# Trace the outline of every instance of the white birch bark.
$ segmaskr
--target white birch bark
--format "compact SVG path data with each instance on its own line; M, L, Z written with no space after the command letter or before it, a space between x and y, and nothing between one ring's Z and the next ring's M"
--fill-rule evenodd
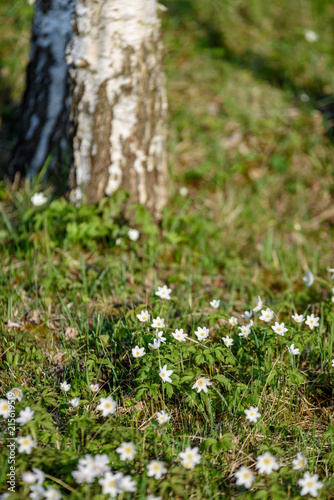
M162 69L162 50L156 0L76 0L74 19L74 35L68 51L67 60L70 66L70 73L74 82L72 114L75 130L73 144L74 165L72 172L72 196L77 199L82 196L90 202L96 202L104 196L113 194L121 186L132 194L132 200L141 202L158 215L166 200L167 161L166 156L166 114L167 106L164 75Z

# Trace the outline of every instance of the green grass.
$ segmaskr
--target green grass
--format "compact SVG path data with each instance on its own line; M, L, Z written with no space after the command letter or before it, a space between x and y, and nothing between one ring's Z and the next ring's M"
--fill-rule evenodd
M323 499L334 497L333 398L333 321L332 282L326 268L333 266L333 145L328 136L329 125L315 108L333 91L332 31L334 12L331 2L299 1L221 1L167 1L168 12L162 16L169 98L169 146L171 194L160 225L156 225L143 207L133 206L133 223L123 219L124 192L97 205L75 209L65 199L53 200L52 188L34 184L18 190L2 183L0 191L0 244L1 264L0 399L13 387L23 388L24 400L16 404L17 413L28 405L35 411L34 419L23 427L16 426L17 435L31 434L38 444L29 455L18 453L16 459L18 488L13 498L28 498L30 488L19 480L21 473L37 466L47 474L46 485L59 487L65 498L103 500L99 483L78 485L71 474L84 454L108 454L112 470L129 475L137 482L137 493L123 494L125 498L145 499L149 493L166 498L213 499L300 499L299 472L292 470L292 461L299 451L309 459L306 470L319 475L324 484L318 496ZM14 107L22 93L31 10L26 4L5 2L0 12L6 21L1 35L2 101ZM227 320L234 314L242 324L241 313L254 307L258 294L275 313L275 321L285 322L288 332L281 338L266 324L256 319L250 336L243 339ZM234 474L242 464L254 468L257 456L269 449L282 467L268 476L258 474L251 491L235 485ZM135 317L143 308L165 319L167 343L158 351L148 348L154 331ZM192 339L198 325L210 328L210 339L203 344L175 341L170 333L181 327ZM6 420L0 419L0 442L5 448L0 460L0 485L5 493L8 469ZM188 446L199 446L202 460L194 469L186 470L177 455ZM138 452L133 462L121 462L115 450L124 441L135 442ZM96 408L100 398L111 394L118 403L117 413L104 418ZM146 467L151 459L163 460L169 470L159 481L147 476ZM295 313L320 316L319 328L297 327L290 316ZM30 197L42 188L48 196L47 206L40 209L31 206ZM213 381L206 395L191 388L199 374ZM248 423L243 410L257 405L263 417L255 424ZM163 283L172 288L172 301L162 301L154 293ZM159 376L159 364L173 370L172 384L163 384ZM173 418L159 427L154 414L164 408ZM126 233L131 225L140 230L140 240L131 243ZM302 279L308 268L315 274L315 283L307 289ZM318 41L309 44L303 35L308 28L320 34ZM148 352L143 358L133 359L131 349L137 344ZM294 343L302 353L292 359L285 346ZM71 409L67 401L76 396L82 398L79 408ZM95 396L88 386L97 381L103 389ZM68 395L59 389L64 379L72 384ZM228 333L235 341L229 350L222 340ZM12 127L11 118L4 107L4 126ZM221 301L219 310L212 309L208 303L215 298ZM8 320L19 322L20 328L9 329ZM180 196L179 187L188 187L188 196ZM305 92L311 99L305 103L299 97Z

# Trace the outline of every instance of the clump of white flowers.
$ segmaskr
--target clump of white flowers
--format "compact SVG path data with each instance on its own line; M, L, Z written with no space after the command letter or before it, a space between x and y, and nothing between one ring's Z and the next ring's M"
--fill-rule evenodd
M184 452L180 452L179 455L182 461L182 464L185 468L190 469L194 468L195 466L201 462L201 456L198 452L199 448L197 447L192 448L188 446L185 450Z

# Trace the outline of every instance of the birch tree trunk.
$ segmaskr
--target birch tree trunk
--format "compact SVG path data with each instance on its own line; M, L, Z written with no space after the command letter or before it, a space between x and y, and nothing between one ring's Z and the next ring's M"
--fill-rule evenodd
M166 201L167 190L166 123L167 106L164 76L162 66L162 46L156 0L37 0L35 19L39 10L44 9L40 31L35 30L30 64L28 70L28 84L25 97L20 140L13 163L21 172L27 162L29 178L36 174L53 148L53 154L68 148L71 152L73 160L70 178L71 199L95 202L123 187L131 193L131 202L137 201L147 206L155 216L159 214ZM45 90L34 91L35 82L40 82ZM30 142L34 142L34 151L30 151ZM50 12L60 14L50 18ZM71 122L72 134L68 136ZM62 7L57 11L55 4Z

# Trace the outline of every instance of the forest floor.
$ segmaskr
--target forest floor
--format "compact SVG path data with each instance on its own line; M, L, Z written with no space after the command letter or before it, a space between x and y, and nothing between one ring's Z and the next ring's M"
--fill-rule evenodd
M333 6L331 1L265 0L169 0L162 20L169 102L170 200L158 225L141 206L134 206L131 224L121 216L126 194L121 192L97 205L74 208L64 198L56 199L51 186L44 186L37 180L21 189L3 182L0 186L1 321L0 326L0 495L8 492L11 438L18 437L15 455L16 489L9 499L44 498L103 499L114 493L125 499L299 499L309 491L322 499L334 498L333 345L334 333L333 268L334 178L333 123L329 120L334 91ZM3 109L0 163L7 161L9 148L13 143L28 54L32 8L25 2L3 1L0 7L0 104ZM13 387L19 389L15 403L17 422L11 426L6 411L6 396ZM165 343L152 350L156 328L151 326L156 318L163 318ZM48 199L43 207L34 207L30 197L42 190ZM171 290L170 299L155 295L164 284ZM256 306L259 295L264 305L249 318L242 317ZM182 454L187 447L199 447L188 462ZM257 468L268 451L267 474ZM164 382L160 374L165 364L172 382ZM189 337L180 343L174 331L182 329ZM159 424L157 414L163 410L171 419ZM249 408L257 408L261 416L250 421ZM274 313L269 322L261 319L268 307ZM34 467L46 474L24 475ZM303 455L304 465L294 462L298 452ZM200 379L206 392L192 387ZM132 443L126 459L123 443ZM279 335L275 322L288 330ZM142 311L149 313L150 321L143 321ZM320 477L304 480L306 472ZM135 228L140 232L137 240L130 231ZM111 476L110 469L125 476ZM301 352L293 355L291 344ZM209 302L220 300L217 309Z

